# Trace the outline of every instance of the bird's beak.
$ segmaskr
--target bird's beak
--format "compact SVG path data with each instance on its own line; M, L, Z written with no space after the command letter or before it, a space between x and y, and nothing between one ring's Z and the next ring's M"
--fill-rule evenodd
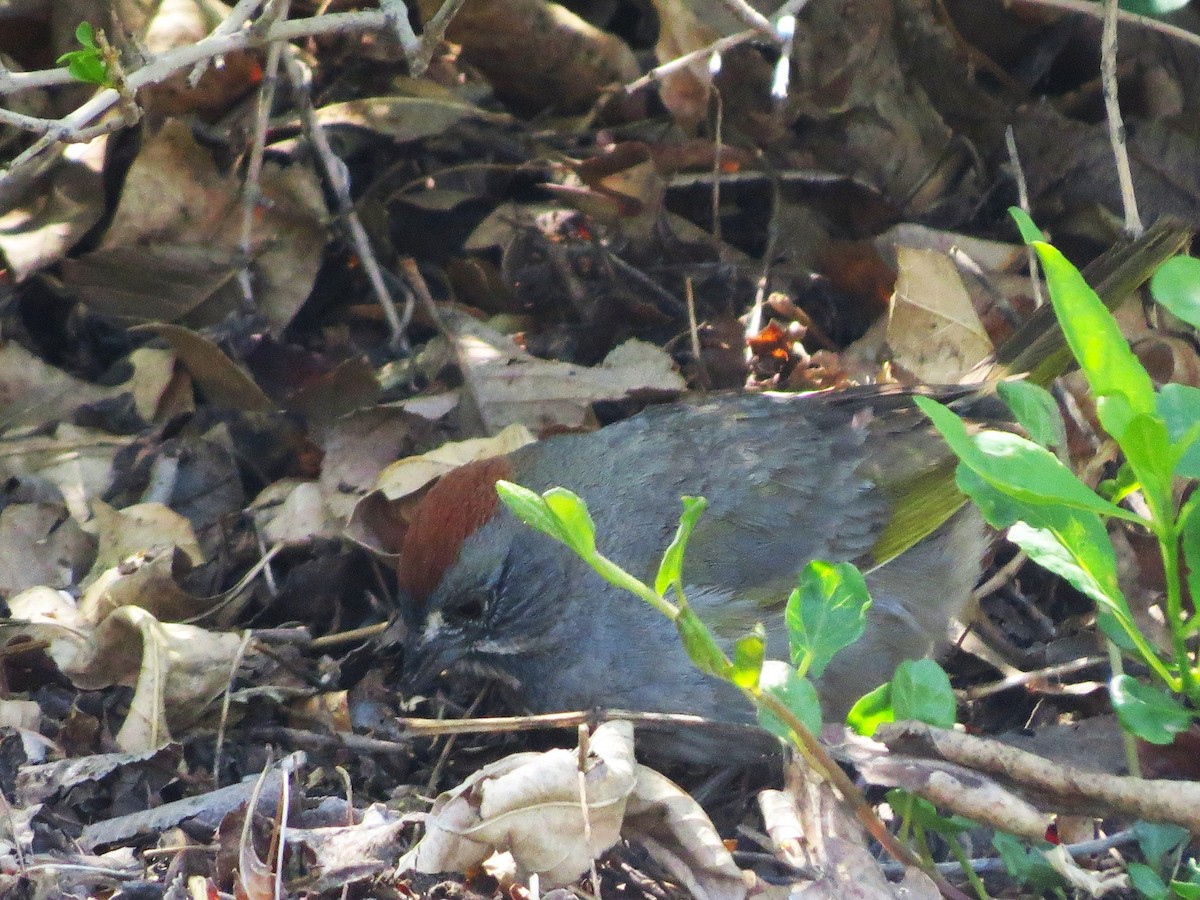
M403 671L406 687L413 693L427 694L435 688L441 676L464 656L464 648L460 645L456 646L439 635L436 629L425 628L411 631L405 644Z

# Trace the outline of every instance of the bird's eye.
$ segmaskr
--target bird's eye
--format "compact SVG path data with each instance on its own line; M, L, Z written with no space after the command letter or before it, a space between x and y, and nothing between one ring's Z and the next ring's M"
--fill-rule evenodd
M445 609L447 621L461 624L478 622L483 619L487 606L487 598L482 594L475 593L459 597Z

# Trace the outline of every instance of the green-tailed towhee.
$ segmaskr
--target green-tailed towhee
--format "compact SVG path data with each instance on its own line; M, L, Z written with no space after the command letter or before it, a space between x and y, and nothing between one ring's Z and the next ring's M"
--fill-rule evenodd
M678 522L681 495L704 496L710 504L689 542L683 570L689 603L729 643L761 620L767 625L769 656L787 656L782 608L799 572L812 558L856 562L867 571L873 602L864 636L837 656L817 686L828 715L841 715L860 695L887 680L900 660L925 655L964 611L978 576L986 539L981 520L954 489L954 458L904 392L858 388L848 392L799 395L730 395L652 409L591 434L557 436L501 457L470 464L443 477L421 500L401 553L398 577L412 606L405 664L411 688L424 690L443 671L473 672L497 679L521 706L537 713L600 707L697 714L724 722L752 722L754 713L736 690L694 669L671 622L629 594L607 583L564 546L522 524L499 503L494 482L502 478L539 491L558 484L581 494L592 511L599 550L640 578L650 580ZM1124 295L1170 253L1160 235L1155 256L1135 255L1137 278L1110 260L1114 271L1093 271L1093 283L1105 298ZM982 395L958 386L940 393L977 408ZM685 756L728 754L730 747L690 745ZM1037 369L1009 352L1021 372ZM1026 335L1054 329L1044 320Z

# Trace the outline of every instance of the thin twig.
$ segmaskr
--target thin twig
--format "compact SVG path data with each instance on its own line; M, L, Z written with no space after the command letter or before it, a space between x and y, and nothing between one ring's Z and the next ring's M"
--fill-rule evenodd
M1117 24L1118 0L1105 0L1101 44L1101 78L1108 130L1116 165L1125 220L1124 231L1127 237L1134 238L1140 237L1144 230L1138 211L1126 143L1126 134L1119 105L1117 75Z
M1010 123L1006 128L1005 135L1006 146L1018 192L1019 207L1028 215L1032 216L1027 184L1019 156L1013 127ZM1036 308L1042 306L1044 302L1041 286L1040 270L1037 255L1032 245L1026 245L1026 251L1032 291Z
M253 252L252 238L255 215L261 199L260 177L265 153L266 136L278 81L279 64L283 46L280 41L269 46L263 81L259 89L253 144L248 162L243 190L241 234L239 244L242 255L241 265L237 277L246 309L253 309L254 296L250 273L250 264ZM283 0L278 6L272 6L269 11L282 19L286 19L289 5L288 0Z

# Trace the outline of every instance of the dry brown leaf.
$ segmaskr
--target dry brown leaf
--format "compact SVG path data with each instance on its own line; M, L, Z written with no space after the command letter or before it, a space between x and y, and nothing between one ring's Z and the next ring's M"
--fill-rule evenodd
M887 328L887 340L893 354L894 362L927 383L954 383L989 353L992 347L955 266L944 253L898 246L897 255L899 267L893 306Z
M457 787L439 796L426 820L426 834L418 844L401 858L397 870L425 872L465 871L477 866L495 852L510 851L521 873L538 873L547 888L569 884L587 869L593 859L618 841L627 799L636 785L632 724L625 722L609 722L597 728L591 739L585 778L590 836L585 836L577 751L553 750L542 753L518 753L483 768Z
M166 339L210 403L251 412L258 412L273 409L275 405L246 371L232 360L212 341L196 332L182 326L155 323L133 329L150 331Z
M193 564L201 564L205 559L189 521L163 504L156 502L136 504L118 511L97 498L92 503L94 518L93 526L99 538L99 546L95 563L88 577L89 581L135 554L143 554L158 549L177 547L187 555Z
M99 247L65 267L64 283L75 288L84 302L104 312L144 321L172 321L183 317L196 326L215 323L242 304L241 293L232 279L241 266L242 187L238 173L219 170L210 151L197 143L187 123L173 118L144 143L126 178L116 214ZM255 216L250 242L256 310L280 332L291 320L311 290L327 238L323 222L326 210L317 180L308 166L283 166L268 161L259 179L263 200Z
M514 422L523 424L536 434L550 430L577 430L594 425L590 404L600 401L628 399L633 396L668 397L681 393L687 387L668 356L661 348L633 339L615 348L597 367L586 367L537 359L518 347L510 338L461 313L448 309L445 316L468 391L484 431L493 435Z
M68 597L48 588L33 588L8 601L14 618L27 623L11 627L11 632L49 641L48 653L65 676L82 689L92 690L117 684L134 686L134 694L128 714L116 738L117 745L129 752L156 749L171 741L171 729L183 728L200 718L228 686L231 664L242 642L239 635L210 632L191 625L161 623L149 612L133 605L118 608L97 625L90 623Z
M426 453L399 460L386 467L379 475L373 489L381 491L390 501L411 495L442 475L470 462L508 454L536 440L527 428L519 423L508 426L492 437L468 439L444 444Z

